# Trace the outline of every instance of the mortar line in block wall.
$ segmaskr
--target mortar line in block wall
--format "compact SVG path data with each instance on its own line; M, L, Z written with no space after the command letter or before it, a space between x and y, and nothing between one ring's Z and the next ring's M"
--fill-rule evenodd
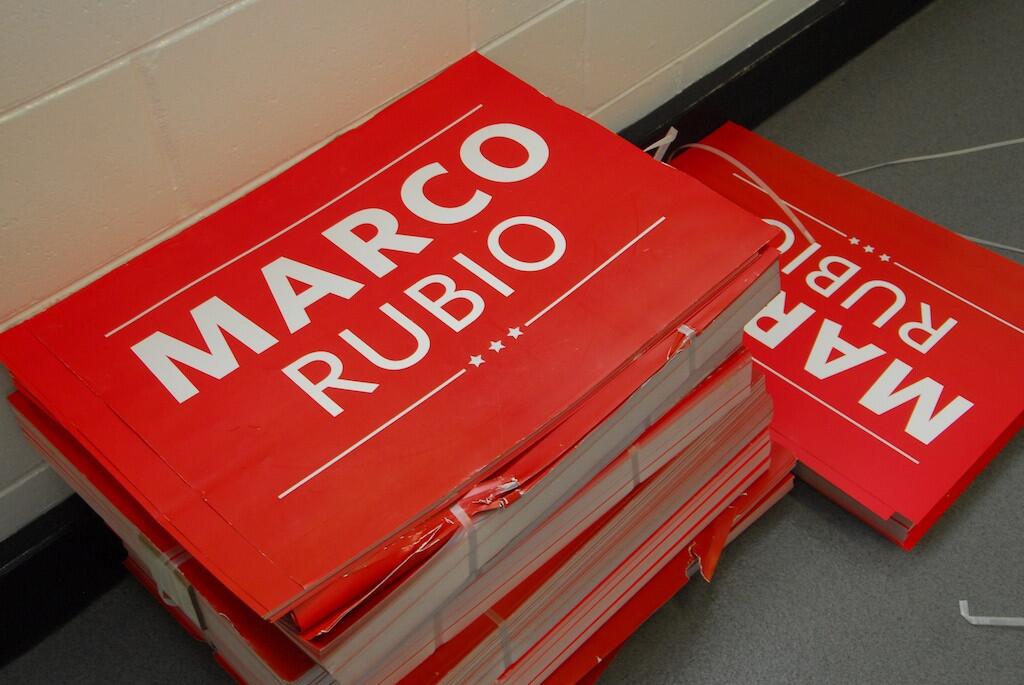
M44 298L31 302L19 309L0 313L0 333L41 312L137 256L223 208L297 164L348 131L363 124L383 109L432 77L428 76L380 104L370 108L365 112L289 158L226 193L214 202L174 223L163 226L141 242L134 245Z
M493 39L484 45L478 47L475 49L486 55L488 51L496 48L551 16L567 6L584 0L561 0L556 3L534 15L522 23L513 27L505 33Z
M188 216L193 208L183 191L186 175L167 120L167 111L156 84L151 62L147 55L143 55L133 63L137 77L141 80L150 114L151 133L156 147L171 182L172 192L177 210L177 219Z
M700 41L666 63L650 72L624 91L614 96L589 112L587 116L591 118L597 117L605 110L613 106L647 84L652 80L673 69L681 63L741 25L768 6L777 3L781 0L764 0L760 4L745 13L714 34Z
M104 77L115 70L125 66L137 56L145 52L162 47L209 26L259 0L234 0L225 5L197 17L171 30L158 35L142 44L50 87L44 91L12 105L0 113L0 126L28 112L79 88Z
M260 249L267 244L286 234L344 198L448 131L482 108L483 104L478 104L445 126L407 150L367 176L338 194L322 205L292 223L223 262L107 332L103 337L110 337L203 281Z

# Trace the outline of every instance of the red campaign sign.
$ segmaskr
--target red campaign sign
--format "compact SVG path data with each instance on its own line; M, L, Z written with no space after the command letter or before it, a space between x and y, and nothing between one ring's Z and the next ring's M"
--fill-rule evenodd
M745 164L784 201L814 239L810 243L783 209L753 180L713 151L694 149L672 163L776 227L783 292L748 325L746 342L766 374L775 405L774 429L806 465L879 517L912 529L904 544L911 547L933 521L1020 426L1024 401L1024 371L1019 362L1024 351L1024 273L1021 267L844 180L735 125L726 125L702 142Z
M261 616L275 617L363 553L455 497L529 443L674 326L764 245L772 234L759 222L698 183L653 161L604 129L555 103L478 55L470 56L260 188L126 264L0 338L0 355L24 390L71 432L193 555Z

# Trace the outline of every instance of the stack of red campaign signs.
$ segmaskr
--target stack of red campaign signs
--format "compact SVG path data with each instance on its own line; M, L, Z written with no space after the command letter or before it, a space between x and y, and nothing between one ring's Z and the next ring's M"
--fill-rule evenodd
M737 126L727 125L672 162L778 230L774 244L781 254L782 292L747 326L747 343L759 368L764 371L775 406L774 436L797 454L801 476L906 548L912 547L1024 422L1024 369L1019 362L1024 351L1024 268L842 179Z
M771 411L762 376L741 346L744 324L779 293L773 229L698 182L649 158L609 132L559 106L478 55L471 55L362 125L241 199L139 256L0 337L0 356L16 380L13 404L28 438L125 541L130 568L196 637L211 642L221 663L245 683L573 681L591 677L629 633L698 570L710 577L722 548L790 488L791 456L768 439Z

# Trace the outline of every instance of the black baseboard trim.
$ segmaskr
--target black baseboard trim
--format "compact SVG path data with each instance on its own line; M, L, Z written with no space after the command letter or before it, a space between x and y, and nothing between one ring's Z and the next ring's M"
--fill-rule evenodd
M698 141L729 120L752 129L928 4L931 0L821 0L619 133L637 146L645 146L661 138L671 125L680 132L669 154L680 144Z
M0 608L0 664L5 663L28 649L80 611L124 576L126 572L122 564L126 554L118 538L92 510L76 494L38 518L14 535L0 542Z
M929 0L821 0L620 133L636 145L646 145L661 137L670 125L680 131L675 145L698 140L728 120L752 128L927 4ZM122 563L126 553L116 537L77 495L58 506L0 544L0 598L3 644L0 648L0 664L21 653L76 614L125 575Z

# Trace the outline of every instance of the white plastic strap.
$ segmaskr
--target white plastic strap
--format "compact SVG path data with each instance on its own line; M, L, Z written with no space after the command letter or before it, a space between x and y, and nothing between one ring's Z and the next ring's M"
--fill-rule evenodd
M161 561L171 566L176 567L186 560L181 557L188 557L188 554L183 547L179 545L175 545L175 546L160 554Z
M496 624L502 651L503 664L504 668L508 668L514 661L514 656L510 637L503 621L501 617L489 608L485 614Z
M970 614L967 600L959 600L960 612L963 618L973 625L1008 627L1019 627L1024 628L1024 617L998 617L974 616Z
M688 366L691 374L696 370L697 362L696 363L697 342L699 338L696 330L686 324L682 324L676 330L685 337L688 342Z
M652 153L653 159L657 161L663 161L670 145L676 139L678 132L674 127L670 127L666 134L660 139L643 149L645 153Z
M432 619L435 649L439 648L444 642L444 624L441 615L442 611L438 611L433 614Z
M199 628L204 632L208 631L208 626L199 601L197 595L195 588L190 584L187 586L188 590L188 594L197 622Z
M775 192L771 187L745 164L728 153L715 147L699 143L682 144L681 148L688 148L697 149L709 152L725 160L741 172L759 188L769 196L810 244L817 243L803 223L790 208Z
M459 504L455 504L450 510L466 531L468 546L468 559L470 576L475 577L479 570L476 532L471 518Z
M641 483L641 470L639 460L637 456L638 449L630 448L629 453L630 464L632 473L632 479L634 488L638 487Z

